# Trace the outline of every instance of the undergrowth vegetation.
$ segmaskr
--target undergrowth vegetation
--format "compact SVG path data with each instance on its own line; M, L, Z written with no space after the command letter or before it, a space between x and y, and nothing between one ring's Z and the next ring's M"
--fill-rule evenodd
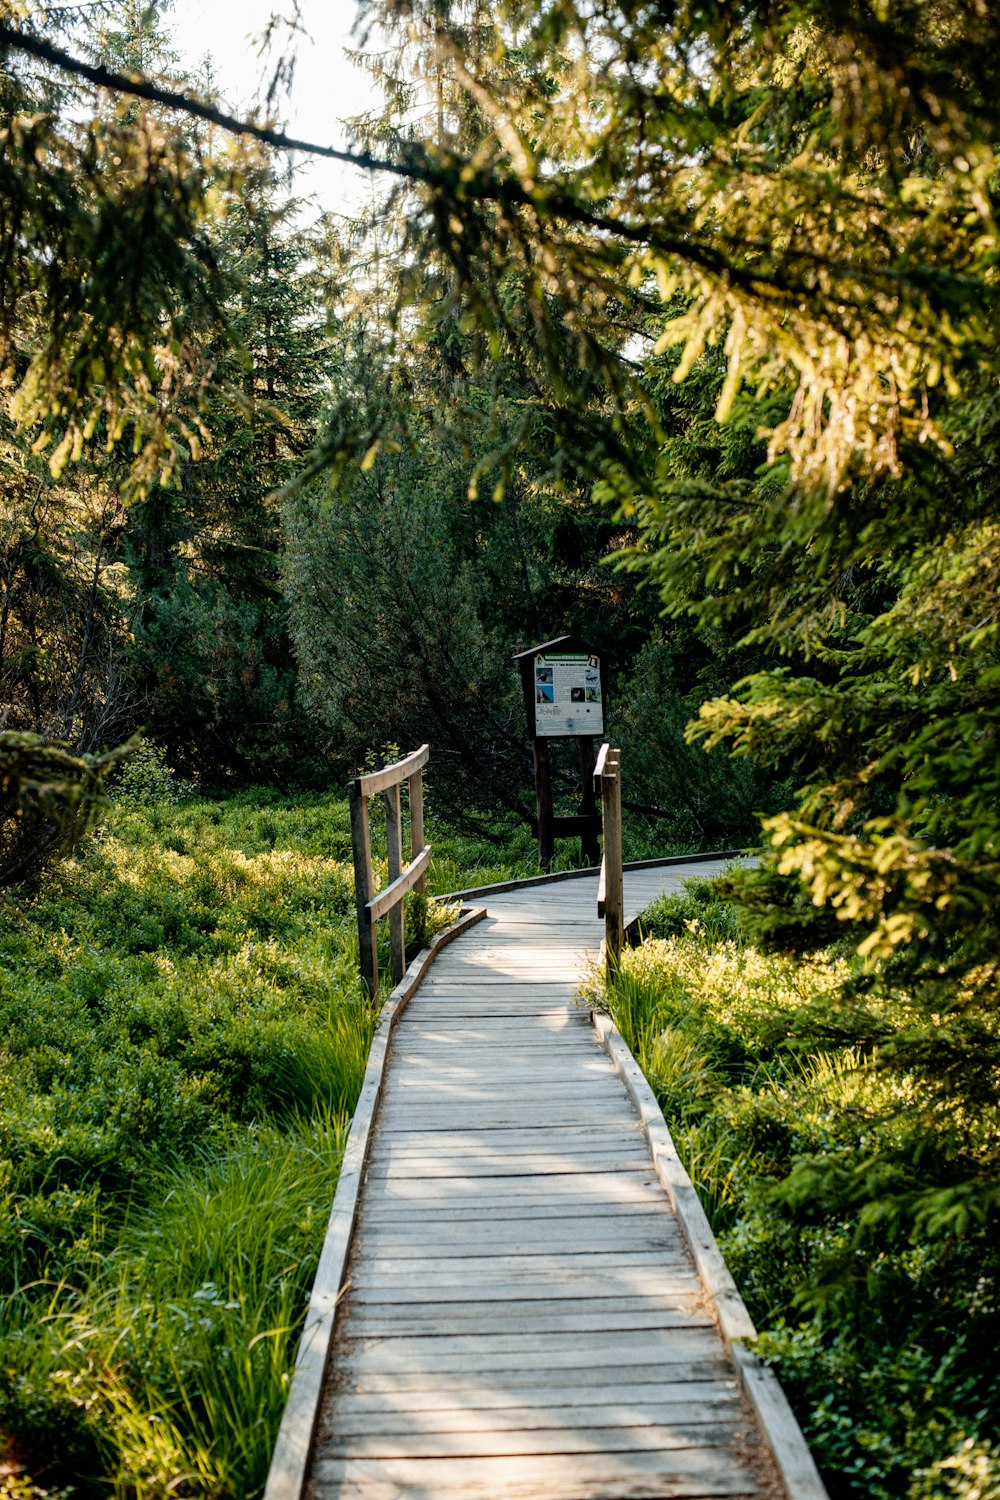
M844 1004L845 985L858 961L835 947L798 959L764 953L741 934L735 913L706 881L692 881L679 895L662 898L644 913L645 942L626 953L611 983L590 997L609 1010L654 1089L760 1333L757 1351L776 1365L835 1500L995 1500L1000 1494L1000 1453L994 1444L1000 1418L1000 1378L995 1357L1000 1320L1000 1246L986 1196L957 1213L951 1184L995 1151L997 1121L991 1111L965 1112L960 1140L950 1113L938 1127L922 1103L919 1077L885 1064L893 1039L913 1022L905 995L867 1015L864 1003Z
M359 986L348 809L343 798L287 798L257 788L223 800L194 799L155 757L145 757L118 787L116 807L102 832L75 858L54 867L38 890L4 895L0 937L0 1226L0 1489L9 1496L252 1497L262 1487L353 1108L377 1017ZM434 831L442 851L434 877L438 889L511 873L510 864L490 866L490 849ZM449 910L414 906L409 947L449 921ZM376 871L385 879L376 830Z

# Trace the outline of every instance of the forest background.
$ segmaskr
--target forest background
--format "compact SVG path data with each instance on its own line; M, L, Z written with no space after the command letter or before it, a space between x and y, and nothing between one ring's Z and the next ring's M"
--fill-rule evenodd
M178 75L161 7L126 2L91 9L0 6L0 319L4 364L0 657L4 879L21 883L89 823L123 744L140 726L182 775L206 790L326 786L386 746L433 742L435 807L467 831L510 828L530 810L530 767L511 653L564 630L587 636L611 665L610 731L626 749L633 852L692 850L765 839L763 867L724 893L746 939L797 955L839 944L847 970L790 1033L802 1049L835 1035L890 1089L876 1146L786 1161L785 1198L852 1226L845 1253L828 1257L802 1304L856 1297L872 1247L922 1247L904 1276L936 1286L947 1265L980 1338L997 1320L994 1262L982 1259L997 1215L998 614L997 117L1000 23L985 0L573 4L373 0L359 7L358 43L384 98L341 152L387 185L357 222L306 221L287 196L277 111L287 67L255 120L229 122L209 78ZM966 1409L985 1409L984 1372L974 1367Z

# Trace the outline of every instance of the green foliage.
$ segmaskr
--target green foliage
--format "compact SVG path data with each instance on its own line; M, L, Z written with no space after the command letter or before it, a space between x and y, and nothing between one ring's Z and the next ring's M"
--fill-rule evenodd
M218 802L173 799L174 787L155 749L86 856L65 862L34 896L6 899L0 950L0 1022L5 1040L0 1107L0 1245L4 1298L0 1324L0 1418L20 1485L76 1494L187 1493L207 1497L260 1492L353 1106L376 1019L357 981L349 823L345 803L327 798L295 803L264 793Z
M131 742L101 756L76 756L63 746L47 742L35 734L4 730L0 735L0 887L33 878L46 863L73 848L94 826L107 804L104 788L105 779L135 748Z
M1000 1479L992 1437L1000 1410L1000 1390L992 1357L997 1317L997 1195L994 1163L995 1109L956 1118L926 1107L919 1078L886 1059L920 1014L905 996L873 1006L839 1002L858 960L822 949L800 958L763 953L741 931L740 913L708 882L696 882L644 913L644 929L661 934L626 954L608 989L590 997L607 1006L654 1088L759 1330L758 1351L775 1363L834 1495L879 1500L933 1500L992 1493Z
M113 798L116 805L135 809L177 805L183 799L194 795L196 789L193 783L178 780L172 768L167 764L166 753L162 747L147 739L142 739L114 781Z

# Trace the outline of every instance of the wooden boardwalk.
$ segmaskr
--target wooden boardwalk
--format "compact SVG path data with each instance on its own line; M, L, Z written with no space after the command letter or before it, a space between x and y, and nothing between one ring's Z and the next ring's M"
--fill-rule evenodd
M440 955L396 1025L365 1168L351 1247L303 1493L313 1500L498 1500L619 1500L677 1496L820 1497L824 1492L805 1454L802 1485L782 1483L747 1399L708 1289L652 1160L648 1137L589 1015L572 1001L584 965L600 943L595 877L488 895L488 916ZM685 865L625 873L629 911L695 872Z

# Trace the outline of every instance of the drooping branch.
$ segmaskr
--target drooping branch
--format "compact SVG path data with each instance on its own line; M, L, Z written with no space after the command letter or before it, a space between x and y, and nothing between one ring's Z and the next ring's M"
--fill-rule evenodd
M420 180L424 177L418 161L404 163L378 157L368 152L322 145L294 138L283 131L234 116L181 90L157 83L136 72L122 73L100 64L91 64L44 39L0 23L0 48L16 50L48 63L109 91L159 104L214 125L230 133L255 139L281 150L294 151L340 161L364 170L377 170Z
M398 157L381 157L369 151L323 145L289 136L287 132L235 116L178 88L158 83L135 71L123 72L87 62L42 38L0 23L0 49L18 50L109 91L155 103L281 150L339 161L362 170L383 173L440 190L456 200L491 202L510 211L528 210L539 219L571 225L595 232L603 238L675 256L751 294L798 291L798 270L821 265L847 282L859 275L854 262L832 257L808 247L788 247L783 254L783 265L764 270L751 259L774 250L770 242L744 240L728 245L722 229L703 239L688 232L673 232L666 226L602 212L554 182L523 181L514 173L491 166L475 168L466 159L439 151L433 155L417 142L402 143ZM865 279L897 288L914 283L917 290L925 290L924 278L890 264L864 267ZM972 278L955 278L968 292L977 293L980 285ZM851 303L850 294L841 286L839 300Z
M928 294L928 273L892 263L866 265L864 271L865 288L858 289L858 267L853 260L803 245L787 246L777 264L767 265L775 249L769 239L730 239L719 225L710 234L693 234L687 225L675 226L661 220L632 219L592 204L559 181L524 178L491 162L478 166L462 156L415 142L400 142L398 156L378 156L370 151L300 140L281 130L227 113L208 102L132 71L123 72L85 61L42 37L0 23L0 49L18 50L110 92L150 102L283 151L296 151L432 187L454 205L491 202L511 214L527 212L537 224L572 226L596 234L610 248L610 260L616 260L612 246L641 248L682 261L714 281L740 289L753 300L800 295L820 267L836 278L837 292L825 310L830 324L839 330L844 309L868 305L868 289L878 284L894 296L906 293ZM982 293L979 278L952 273L952 289L972 298Z

